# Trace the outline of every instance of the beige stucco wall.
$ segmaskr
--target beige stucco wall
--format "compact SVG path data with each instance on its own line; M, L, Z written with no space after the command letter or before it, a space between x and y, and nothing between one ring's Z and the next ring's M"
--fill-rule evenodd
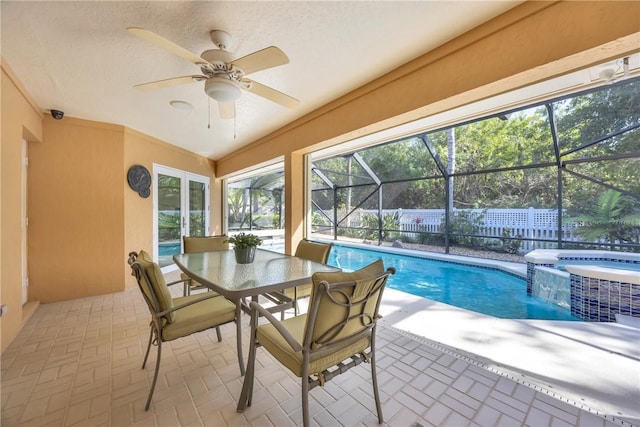
M21 142L23 137L29 141L28 198L29 227L28 234L29 301L46 303L121 291L128 285L135 285L125 258L129 251L143 249L152 250L152 198L143 199L128 186L126 174L131 165L142 164L152 171L154 163L211 177L211 231L218 234L221 230L220 181L213 178L213 161L122 126L67 117L59 121L41 112L26 92L19 90L19 78L5 74L3 63L2 86L2 146L0 168L2 174L1 201L2 205L0 249L1 256L0 271L2 279L0 301L9 306L8 314L0 318L2 351L6 348L21 329L24 319L21 298L21 209Z
M123 262L130 251L136 251L143 249L151 253L153 249L153 202L152 197L142 198L137 193L130 189L126 180L126 172L132 166L137 164L145 166L153 175L153 164L169 167L208 177L211 179L211 234L221 234L221 221L220 184L214 179L213 161L128 128L125 132L125 151L122 181L122 189L125 201L124 244L124 251L121 258ZM125 283L135 286L135 282L130 275L130 271L125 271Z
M37 145L42 139L42 116L40 112L21 90L21 86L7 65L3 63L0 77L1 91L0 115L1 121L0 170L0 205L1 209L0 222L0 303L8 305L8 312L0 318L1 351L5 349L8 344L19 331L23 323L22 303L21 244L21 197L21 147L23 138L29 141L29 145Z
M48 113L43 119L43 143L30 146L28 182L29 242L29 298L45 303L113 292L123 290L124 265L117 255L124 252L124 196L122 182L124 147L123 141L124 127L66 117L62 120L54 120Z
M128 169L135 164L144 165L152 174L154 163L213 178L213 166L210 160L133 130L120 126L66 117L62 120L54 120L47 114L44 119L44 142L30 151L29 212L30 220L29 235L30 297L44 303L121 291L128 285L134 285L126 260L129 252L144 249L152 253L153 227L153 206L151 197L143 198L129 188L126 177ZM219 210L214 210L216 215L213 231L220 225Z

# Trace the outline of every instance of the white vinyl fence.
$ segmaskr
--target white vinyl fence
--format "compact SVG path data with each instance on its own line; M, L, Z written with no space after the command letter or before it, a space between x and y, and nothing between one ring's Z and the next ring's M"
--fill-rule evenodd
M478 234L490 237L504 237L506 229L510 237L519 237L538 240L539 239L558 241L557 210L528 208L526 209L453 209L453 217L463 214L467 215L478 229ZM437 233L444 222L445 214L445 209L399 209L395 210L382 210L383 216L397 213L400 221L402 232L424 232ZM350 227L361 227L362 219L365 215L377 215L378 210L358 210L351 215L348 222ZM535 249L542 249L555 247L555 243L523 241L520 250L525 252ZM580 239L571 232L575 225L567 224L560 229L564 241L577 241Z

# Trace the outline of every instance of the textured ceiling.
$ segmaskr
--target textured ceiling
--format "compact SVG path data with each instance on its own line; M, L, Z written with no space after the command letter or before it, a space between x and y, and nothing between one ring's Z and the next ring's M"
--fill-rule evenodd
M271 132L521 3L517 1L376 1L201 2L181 1L146 2L90 1L71 2L1 1L1 54L42 110L59 109L69 116L123 125L213 159L217 159ZM225 30L234 37L233 55L238 58L271 45L279 47L288 55L291 63L251 74L250 78L301 100L299 107L288 109L245 91L236 105L237 119L221 119L215 102L204 94L202 82L145 92L132 88L137 84L179 76L199 74L198 67L125 31L132 26L148 29L198 55L213 46L208 33L215 28ZM192 103L194 110L187 112L175 109L168 104L172 99Z

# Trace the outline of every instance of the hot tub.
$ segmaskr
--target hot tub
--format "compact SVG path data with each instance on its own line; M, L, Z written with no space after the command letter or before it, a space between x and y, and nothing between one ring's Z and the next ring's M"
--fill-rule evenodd
M525 255L527 263L527 293L547 300L570 309L572 315L586 321L594 321L611 322L616 321L616 315L640 318L640 254L608 251L578 250L535 250Z

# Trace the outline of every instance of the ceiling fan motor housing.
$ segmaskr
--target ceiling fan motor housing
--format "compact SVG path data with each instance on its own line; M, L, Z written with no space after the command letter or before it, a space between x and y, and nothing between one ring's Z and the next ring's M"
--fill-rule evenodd
M226 64L231 62L233 59L232 53L224 50L216 49L205 50L201 55L201 58L216 66L221 66L226 68Z
M225 77L213 77L206 80L204 88L206 94L217 101L222 102L233 102L240 98L241 92L239 85L235 82Z

